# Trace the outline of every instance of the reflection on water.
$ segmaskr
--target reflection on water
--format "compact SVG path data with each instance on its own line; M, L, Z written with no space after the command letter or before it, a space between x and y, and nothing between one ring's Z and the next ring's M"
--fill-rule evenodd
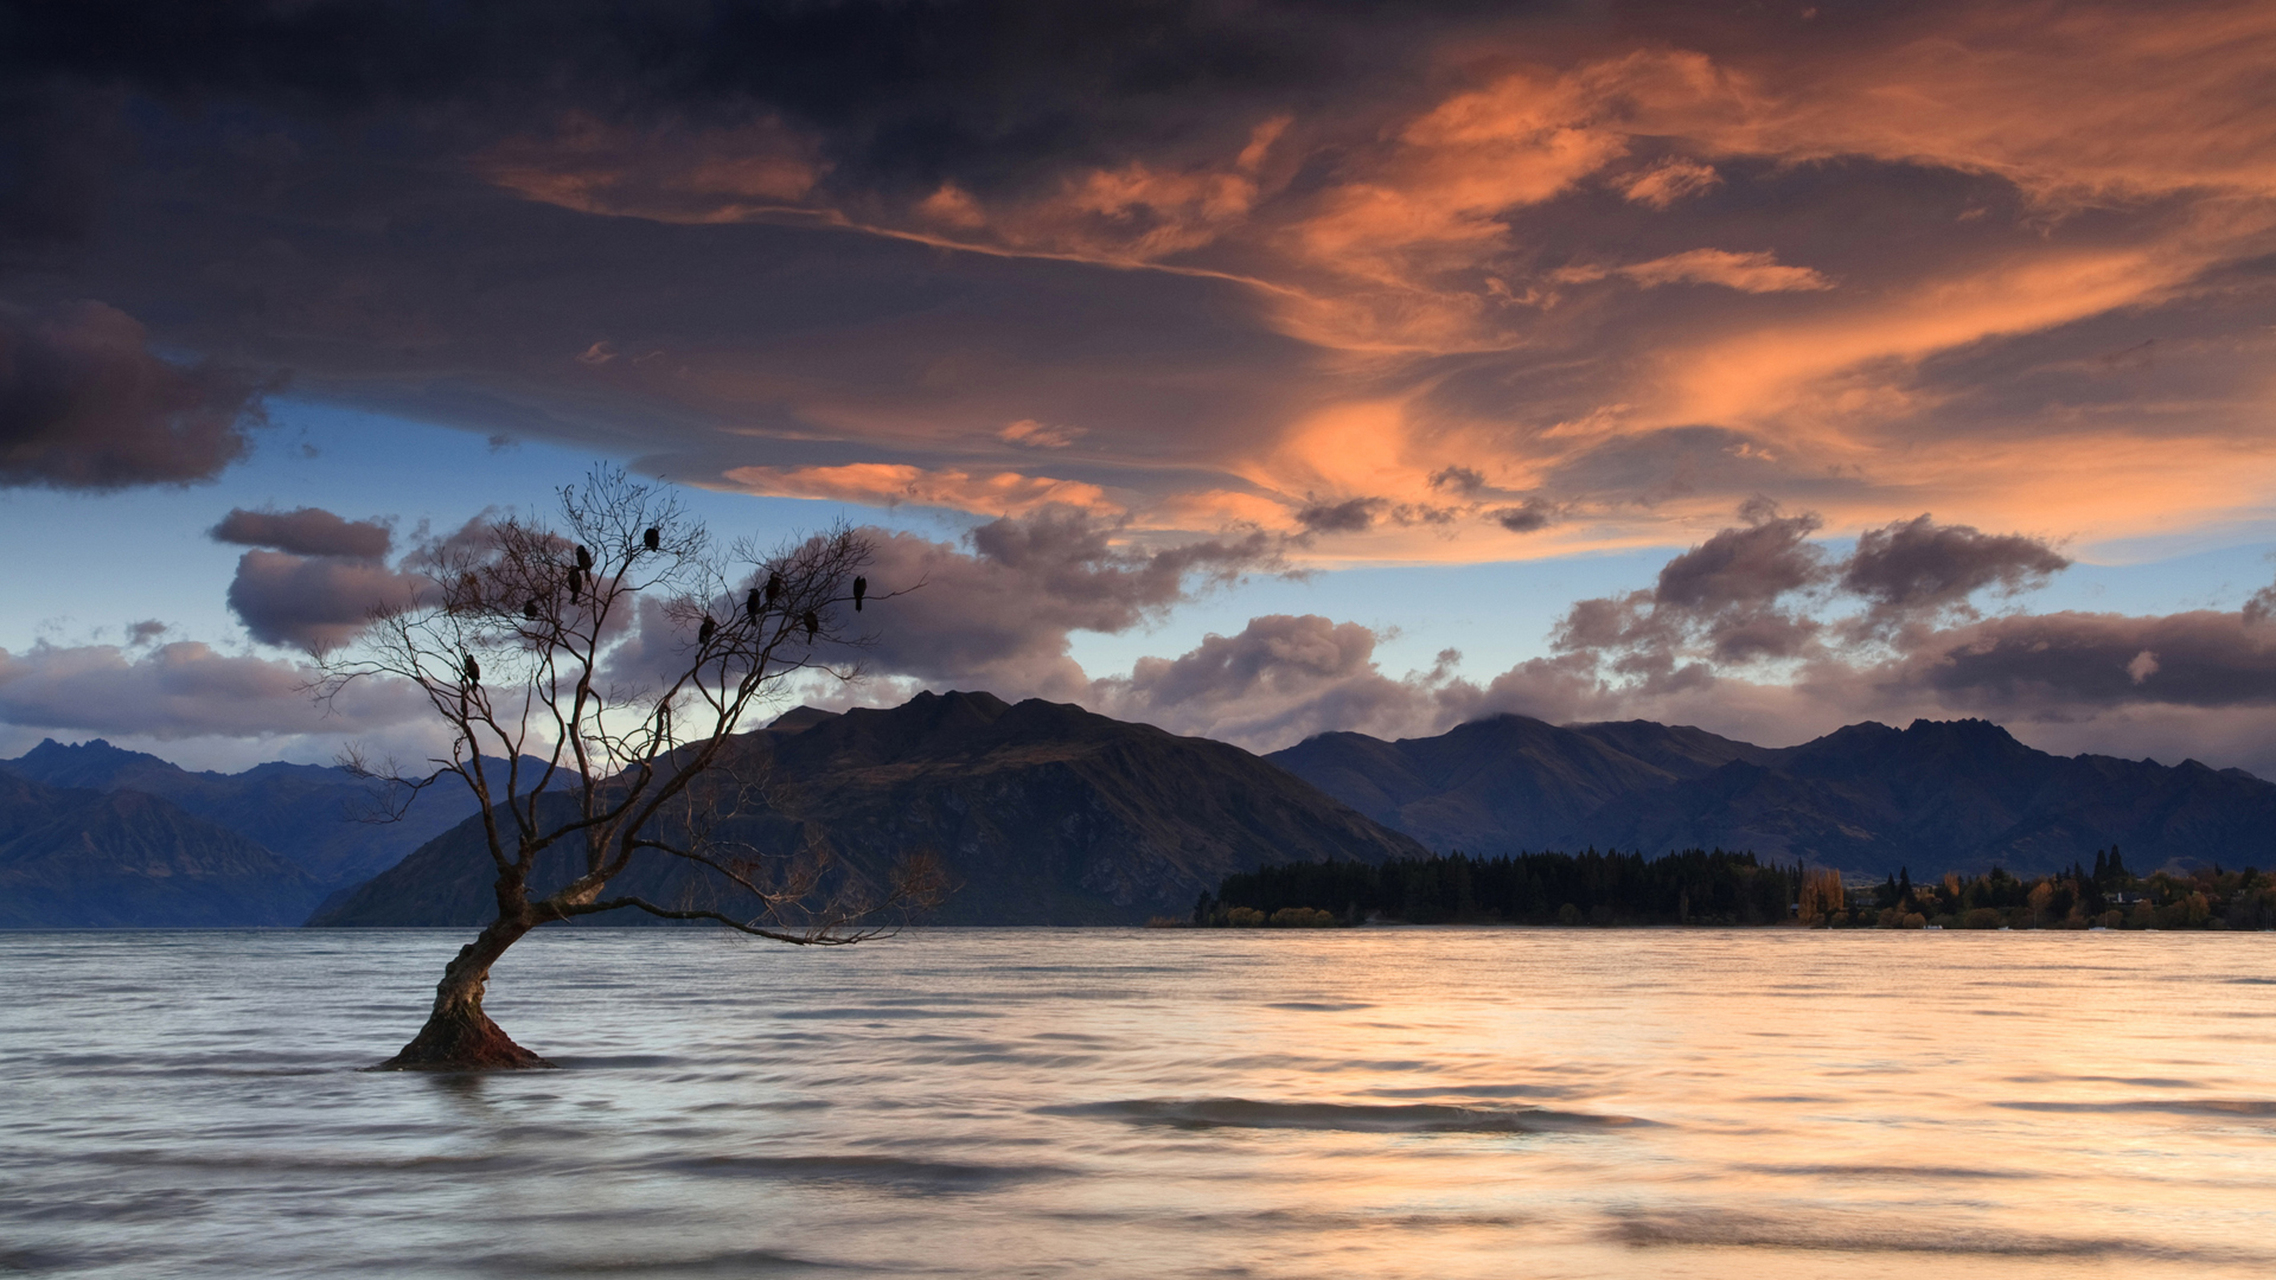
M11 998L0 1015L0 1272L67 1275L684 1276L1565 1276L2270 1275L2276 1266L2276 935L1430 930L1245 932L931 931L823 954L685 932L558 930L531 936L501 965L490 1006L512 1033L568 1069L488 1078L361 1074L408 1036L459 932L0 934Z

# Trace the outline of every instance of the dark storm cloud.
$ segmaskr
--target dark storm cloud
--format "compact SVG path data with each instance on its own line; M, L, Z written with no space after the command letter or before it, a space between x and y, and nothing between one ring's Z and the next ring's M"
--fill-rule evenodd
M209 362L183 367L151 353L144 327L130 316L103 303L82 301L35 311L0 304L0 486L42 486L67 489L110 490L145 484L186 483L211 478L246 452L248 426L262 421L258 386L248 376Z
M289 512L232 509L208 534L217 541L266 548L298 555L380 558L388 554L392 541L392 529L379 522L350 521L321 508L305 507Z
M131 143L121 108L123 95L113 91L51 81L36 74L7 77L0 72L0 261L22 244L74 240L83 235L111 193L110 174L129 157Z
M1337 546L1396 559L1489 559L1542 529L1523 496L1553 497L1556 529L1525 554L1633 540L1639 521L1704 533L1735 497L1760 490L1866 528L1924 504L1986 527L2140 526L2163 510L2260 510L2233 443L2266 431L2247 336L2266 332L2266 306L2235 266L2265 255L2267 18L2224 6L2062 6L2047 34L1980 5L1759 7L1705 21L1685 4L920 3L224 3L170 6L98 1L0 7L0 228L0 291L15 299L98 296L150 321L166 345L293 371L313 394L515 438L575 440L705 484L739 468L885 467L1098 486L1140 526L1208 534L1234 518L1297 533L1299 511L1385 503ZM2089 438L2060 456L2078 473L2151 470L2158 485L1983 486L2049 437ZM1377 454L1300 436L1310 416L1388 404ZM1046 422L1081 444L1045 459L1006 429ZM2156 368L2094 359L2158 337ZM2192 308L2199 333L2166 334Z
M951 173L984 187L1038 159L1109 159L1135 144L1182 140L1214 128L1227 98L1272 94L1278 101L1323 99L1350 90L1356 77L1384 74L1387 55L1416 51L1464 13L1506 15L1509 5L1270 4L1119 0L1060 6L992 0L970 3L682 3L630 6L585 0L438 7L414 2L271 4L247 0L180 7L95 0L71 5L10 4L5 69L132 87L165 100L197 106L230 99L336 115L446 103L510 114L530 103L620 115L664 111L732 116L763 109L834 135L834 165L897 182L932 183Z

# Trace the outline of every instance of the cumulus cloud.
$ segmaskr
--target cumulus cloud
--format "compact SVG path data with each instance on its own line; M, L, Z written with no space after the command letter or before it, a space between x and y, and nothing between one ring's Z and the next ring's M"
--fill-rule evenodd
M267 548L302 556L337 556L375 559L387 556L392 546L392 530L386 523L348 520L321 508L305 507L289 512L232 509L209 533L217 542Z
M1947 705L2009 715L2085 714L2112 707L2148 703L2207 708L2276 705L2276 626L2250 620L2240 612L2193 611L2152 617L2064 612L1985 619L1923 637L1901 658L1871 673L1876 682L1895 690L1925 690Z
M2020 535L1987 535L1967 525L1939 526L1926 515L1864 532L1840 576L1840 589L1868 601L1869 609L1859 622L1867 631L1883 631L1894 624L1951 610L1974 614L1969 598L1987 589L2009 598L2041 586L2072 563L2043 542Z
M350 521L321 508L305 507L288 512L233 509L208 532L217 541L255 547L241 556L226 597L231 608L256 641L319 653L343 645L364 628L375 608L409 600L425 580L409 561L422 561L447 542L475 537L482 526L479 519L449 537L415 552L402 568L391 568L384 562L393 542L391 525L383 521Z
M376 560L300 556L254 549L241 556L227 595L229 606L256 640L269 644L320 652L341 646L362 630L375 608L408 600L426 580L421 575L399 572Z
M1380 637L1362 625L1319 617L1259 616L1235 636L1211 635L1182 656L1141 659L1129 675L1095 680L1086 701L1108 713L1271 751L1323 730L1350 729L1386 737L1432 734L1481 715L1511 711L1562 723L1642 718L1692 725L1775 746L1799 741L1851 722L1978 715L1998 719L2044 750L2203 758L2267 773L2276 768L2276 739L2266 716L2276 701L2276 621L2255 608L2145 616L2067 612L1978 616L1969 595L2025 589L2061 567L2043 542L1914 520L1889 525L1848 557L1810 554L1811 519L1757 510L1755 519L1670 560L1653 590L1577 603L1560 625L1555 651L1486 678L1462 677L1449 651L1428 672L1385 673L1375 657ZM1822 614L1860 600L1871 608L1907 609L1908 626L1868 634L1831 624Z
M1000 520L973 530L961 547L903 533L872 531L877 556L868 575L877 591L916 589L879 610L879 640L866 656L878 669L929 682L977 683L1009 696L1024 693L1079 700L1090 681L1068 653L1070 632L1119 633L1160 618L1169 608L1251 572L1274 572L1281 567L1279 543L1264 534L1196 541L1156 550L1117 544L1113 527L1073 513L1048 513L1024 520Z
M1460 698L1446 699L1460 654L1443 650L1432 670L1396 679L1383 673L1373 655L1379 637L1366 626L1315 615L1255 617L1235 636L1209 635L1194 649L1173 659L1140 658L1129 675L1096 681L1086 699L1106 713L1190 734L1201 734L1268 751L1326 730L1358 730L1386 736L1429 731Z
M1077 631L1117 634L1160 620L1171 608L1250 574L1282 571L1282 541L1260 532L1153 548L1124 543L1120 527L1063 509L989 522L954 543L871 526L857 531L870 542L874 556L864 571L872 597L865 613L835 619L848 633L865 636L863 647L834 656L858 662L895 691L925 687L985 688L1002 696L1084 700L1092 682L1070 654L1070 636ZM661 609L649 605L613 663L618 675L651 679L673 665L682 649ZM817 696L842 699L859 691L823 690Z
M150 352L147 331L136 319L100 302L82 301L36 311L0 304L0 485L107 491L145 484L183 484L213 478L248 449L247 427L263 422L259 385L249 376L211 362L178 366Z
M326 706L314 702L309 691L316 672L298 663L221 653L201 643L181 641L136 653L110 645L67 647L39 645L18 654L0 649L0 722L35 729L178 739L207 736L262 737L284 734L354 734L411 722L425 714L424 702L409 687L383 682L357 682Z
M1553 647L1561 653L1596 652L1613 656L1616 671L1657 682L1675 677L1684 661L1747 662L1798 656L1814 641L1823 624L1800 608L1789 606L1787 597L1815 587L1825 579L1824 552L1809 540L1823 522L1813 513L1783 516L1773 504L1758 500L1747 504L1745 525L1725 529L1663 565L1654 588L1616 597L1583 600L1572 608L1554 635Z

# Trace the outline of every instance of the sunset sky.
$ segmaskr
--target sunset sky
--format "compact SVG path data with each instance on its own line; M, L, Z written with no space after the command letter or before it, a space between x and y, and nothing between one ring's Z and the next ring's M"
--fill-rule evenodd
M837 520L876 527L879 583L926 585L878 612L869 681L811 697L891 704L922 687L1047 697L1267 751L1328 728L1414 736L1499 710L1565 721L1650 717L1780 746L1862 719L1990 717L2041 748L2276 769L2276 4L1563 3L126 4L0 4L0 536L11 550L0 612L0 755L99 735L203 768L331 756L341 741L423 742L414 709L381 691L323 717L305 696L307 646L345 638L420 543L504 508L540 509L597 461L688 486L716 529L774 540Z

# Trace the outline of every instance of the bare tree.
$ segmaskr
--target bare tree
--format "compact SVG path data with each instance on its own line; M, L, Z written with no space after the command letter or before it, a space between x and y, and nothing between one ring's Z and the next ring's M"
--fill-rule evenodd
M721 552L675 496L614 470L596 470L583 486L562 489L560 528L516 517L488 523L426 552L416 597L379 609L354 645L323 656L318 696L331 698L356 679L396 679L415 685L450 732L450 756L408 776L384 771L416 791L455 776L472 791L495 876L496 918L447 964L425 1027L380 1069L470 1069L551 1065L510 1039L482 1010L489 970L517 940L541 925L620 909L717 924L748 934L799 945L843 945L876 935L885 910L922 905L937 892L937 869L903 863L879 886L829 871L817 858L770 859L714 841L715 816L751 785L732 768L732 738L744 718L801 671L853 679L856 667L824 657L858 649L844 605L862 606L870 545L845 526L767 552L741 541ZM607 890L629 868L652 859L677 859L703 876L710 890L702 899L663 904ZM551 888L536 883L547 852L568 878Z

